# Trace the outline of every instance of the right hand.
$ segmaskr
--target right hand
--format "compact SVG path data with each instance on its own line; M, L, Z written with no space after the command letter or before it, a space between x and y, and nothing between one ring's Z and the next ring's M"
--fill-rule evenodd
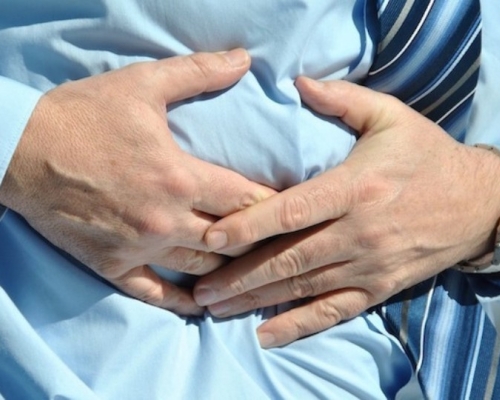
M161 279L147 264L156 264L169 269L194 274L204 274L220 266L225 261L223 256L208 252L203 240L204 233L215 220L259 201L272 194L271 190L252 182L233 172L197 159L180 150L167 126L166 105L201 93L222 89L236 82L249 68L250 58L244 50L239 49L223 54L202 53L152 62L137 63L119 70L61 85L43 96L32 114L0 189L0 203L21 214L33 227L50 241L84 263L124 292L145 302L183 314L199 314L204 310L194 302L190 293Z
M494 233L500 213L499 158L491 152L460 144L438 126L395 98L345 81L318 82L302 77L295 82L302 100L317 113L338 118L359 133L360 137L352 151L342 164L242 211L230 215L211 226L206 237L211 249L224 252L254 243L268 240L263 246L199 280L194 290L196 300L218 318L224 318L258 308L303 298L309 299L305 304L267 320L257 331L263 347L277 347L331 327L343 320L351 319L370 307L381 303L397 293L437 274L462 260L477 257L493 249Z

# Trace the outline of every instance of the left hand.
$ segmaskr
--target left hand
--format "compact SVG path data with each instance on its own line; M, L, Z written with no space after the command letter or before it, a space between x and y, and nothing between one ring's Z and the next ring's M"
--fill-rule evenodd
M203 235L214 221L274 193L268 188L257 184L230 170L202 161L182 151L174 139L168 125L167 108L172 104L204 92L214 92L235 84L248 70L251 62L248 53L240 48L226 53L198 53L155 61L137 63L109 72L62 84L42 96L29 120L0 188L0 203L21 214L29 224L52 243L67 252L124 292L142 301L185 315L200 315L205 311L195 303L191 292L162 279L148 264L153 264L174 271L203 274L224 264L227 258L206 251Z
M318 83L306 78L299 78L296 84L304 101L313 109L323 114L339 117L362 136L345 162L315 178L277 194L256 205L220 220L209 229L205 237L210 249L223 252L276 236L270 242L201 279L195 287L194 295L198 305L208 305L212 314L223 317L299 298L314 297L306 304L270 319L257 329L262 347L279 346L330 327L344 320L355 317L368 308L462 260L485 253L492 240L492 235L500 213L499 159L488 151L459 144L439 127L394 98L345 82Z

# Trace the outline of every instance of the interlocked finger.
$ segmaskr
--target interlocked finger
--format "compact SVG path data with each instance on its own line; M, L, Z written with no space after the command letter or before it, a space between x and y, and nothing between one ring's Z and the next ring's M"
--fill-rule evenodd
M303 275L318 268L348 260L356 253L352 246L354 242L350 237L349 232L342 222L335 222L329 221L306 230L280 237L249 254L232 262L225 267L215 271L206 277L202 277L195 287L194 294L196 301L201 305L209 305L217 303L267 285ZM328 247L320 245L326 242L331 243Z
M225 256L213 253L209 253L202 251L179 247L175 248L168 248L158 255L156 259L152 263L169 270L187 273L193 275L203 275L215 270L223 265L228 263L229 258Z
M293 309L270 319L260 326L257 331L261 347L268 348L282 346L304 337L314 334L334 326L340 322L352 318L373 305L371 297L368 293L360 289L352 289L348 288L323 295L313 299L311 302Z
M250 181L242 176L228 169L205 162L189 155L185 154L185 165L188 165L196 179L198 185L193 204L193 208L208 214L223 217L254 205L276 193L275 190Z
M299 275L252 290L235 297L209 306L208 309L214 316L221 317L227 317L243 313L255 309L283 303L289 301L308 298L343 288L355 286L355 281L358 279L350 273L350 262L335 264L313 270L305 274Z
M124 292L135 298L155 306L169 310L181 315L201 315L204 309L195 303L189 291L178 287L162 279L148 266L139 266L110 281L116 286Z

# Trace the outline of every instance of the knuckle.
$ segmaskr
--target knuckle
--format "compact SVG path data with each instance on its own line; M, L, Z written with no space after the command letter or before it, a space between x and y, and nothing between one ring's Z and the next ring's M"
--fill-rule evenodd
M296 276L300 275L303 269L303 259L302 254L298 248L294 247L290 247L269 260L269 271L272 276L275 280L281 280L285 279L289 277Z
M183 168L179 167L172 167L165 175L165 182L164 187L169 196L177 199L192 198L194 202L194 196L196 192L196 185L191 173Z
M190 251L184 261L180 266L179 271L187 273L194 275L200 275L204 273L206 264L205 262L207 253L200 251L194 250L196 251Z
M237 230L235 233L239 239L238 242L242 244L251 244L256 243L259 239L259 228L257 224L255 224L253 220L248 218L240 218L235 226L237 226Z
M261 297L257 294L251 291L244 294L242 299L245 306L245 310L254 310L259 308L263 306L263 301Z
M359 246L365 249L370 250L374 250L378 249L383 246L385 235L384 231L377 226L365 226L358 234L357 241Z
M356 189L356 198L357 202L365 204L377 203L388 196L392 196L395 190L395 189L388 179L377 172L369 170L363 173L361 177L354 186Z
M238 210L239 211L247 208L258 203L261 199L261 197L258 193L254 192L247 192L242 195L239 201Z
M207 63L205 58L203 54L195 54L183 58L187 64L188 69L195 75L195 78L201 86L199 89L203 93L207 88L207 83L210 78L212 74L212 70Z
M240 195L239 202L238 206L240 211L247 208L257 204L270 197L276 193L274 190L268 187L259 187L251 186L247 188L248 181L245 177L245 185L242 185L239 181L234 188L235 189L231 188L234 192L238 193L242 192L240 188L244 187L242 194Z
M134 295L140 300L149 304L158 305L162 304L164 296L164 292L161 285L153 285L143 290L135 292Z
M135 62L124 67L116 71L112 71L112 74L116 72L115 79L120 78L120 83L125 81L130 89L130 87L138 89L146 87L150 84L151 78L155 76L158 71L158 66L157 62L151 61L142 61L140 62ZM129 97L146 99L142 94L141 90L130 91ZM134 111L131 106L130 112L134 112L134 116L138 110ZM136 101L133 105L137 106Z
M379 117L381 121L382 120L390 122L395 121L400 118L402 113L406 116L408 114L404 113L405 105L399 98L392 94L379 92L376 96L384 97L385 99L379 103L381 108Z
M282 228L286 232L298 230L307 226L311 215L311 206L309 201L302 196L293 196L284 200L283 205L279 210L278 220Z
M153 212L141 219L137 225L136 230L138 237L163 237L167 238L172 236L176 232L176 228L172 220L168 218L161 213L157 212Z
M158 306L162 306L165 295L164 288L155 278L154 272L146 266L137 267L117 277L113 279L113 283L122 290L141 301ZM152 279L152 284L138 284L137 278L142 276L147 278L147 280Z
M302 321L301 319L297 319L292 322L292 323L290 327L290 336L296 339L302 338L309 335L314 332L312 331L314 330L308 321Z
M402 281L396 277L392 275L384 276L384 279L379 279L374 285L373 296L376 297L382 297L380 296L388 297L394 294L399 292L403 287Z
M346 315L343 314L341 310L337 307L330 301L320 301L316 304L317 310L316 308L316 313L321 321L326 321L329 327L337 324L343 320L346 319Z
M295 299L298 298L305 298L313 296L315 293L314 286L310 278L306 275L299 275L301 276L296 276L289 279L288 282L289 291Z
M124 271L123 263L115 259L111 259L100 263L96 269L97 272L103 277L108 280L119 280L120 276L122 276Z
M228 291L234 295L240 295L246 292L246 287L243 281L239 278L235 278L229 282L225 285L228 289Z

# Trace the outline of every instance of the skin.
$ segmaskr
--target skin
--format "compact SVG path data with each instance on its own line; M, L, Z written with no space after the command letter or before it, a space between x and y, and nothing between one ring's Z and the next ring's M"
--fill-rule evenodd
M270 319L257 329L262 347L279 346L333 326L341 321L355 317L368 308L382 302L398 292L440 272L462 260L476 257L489 251L493 245L493 236L500 214L499 158L486 150L463 145L455 141L440 128L394 98L347 82L318 82L300 77L296 84L304 102L321 114L338 117L359 133L360 139L345 162L319 176L218 221L208 229L205 239L210 250L221 252L235 251L242 246L265 240L262 246L199 280L194 290L195 299L200 306L207 306L214 316L226 317L257 308L300 298L311 299L306 304Z
M176 287L160 278L146 265L155 264L178 271L202 274L217 268L227 260L224 256L208 252L202 236L215 220L257 202L273 193L270 189L251 182L236 173L201 161L181 151L173 139L167 123L166 105L203 93L219 90L234 84L249 68L250 58L243 49L221 54L200 53L191 56L134 64L125 68L78 81L66 83L45 94L40 100L29 121L0 189L0 203L21 214L33 227L50 241L74 256L124 292L143 301L183 314L200 314L204 309L195 303L190 292Z

